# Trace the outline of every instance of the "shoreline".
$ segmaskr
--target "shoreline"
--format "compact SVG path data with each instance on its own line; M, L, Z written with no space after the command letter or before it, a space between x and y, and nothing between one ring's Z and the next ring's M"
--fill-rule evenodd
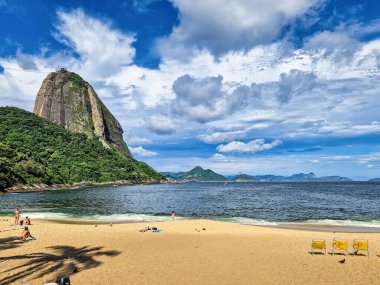
M167 184L176 184L175 182L167 180L138 181L130 180L116 180L118 181L98 182L78 182L71 184L57 184L49 185L42 183L28 185L24 184L15 185L4 189L3 193L16 193L39 192L46 191L63 190L74 189L87 187L98 186L102 187L103 186L125 186L144 185Z
M176 222L189 221L200 221L204 220L214 222L219 222L234 225L252 226L253 227L263 228L282 229L296 231L325 232L330 233L380 233L380 226L354 225L321 224L303 223L262 224L245 223L234 222L223 220L205 218L177 217ZM33 217L33 213L29 213L29 217L34 221L38 221L50 223L70 225L95 225L124 224L136 224L143 223L147 224L158 223L165 223L171 221L170 215L166 218L163 216L156 220L147 218L114 219L110 218L97 219L67 218L51 218L47 217L45 218ZM0 213L0 221L6 219L12 220L14 218L12 214L6 215Z
M356 226L325 225L313 224L292 224L270 225L258 225L252 224L236 223L218 220L206 219L181 219L176 222L187 221L202 221L204 220L212 222L219 222L229 224L234 224L247 226L251 226L261 228L268 228L289 230L302 231L322 232L335 233L380 233L380 227ZM61 224L76 225L96 225L119 224L128 224L151 223L163 223L170 222L170 217L168 217L168 221L151 221L145 220L141 221L123 220L70 220L48 219L33 219L35 220L44 221L44 222ZM2 218L0 215L0 219Z

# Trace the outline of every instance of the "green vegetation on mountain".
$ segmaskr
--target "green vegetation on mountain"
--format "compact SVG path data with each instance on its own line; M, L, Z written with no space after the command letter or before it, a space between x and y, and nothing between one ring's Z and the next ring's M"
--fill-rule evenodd
M233 179L233 181L239 182L252 181L256 181L258 180L254 177L246 174L240 174L236 176Z
M218 174L213 171L209 169L205 170L202 167L198 166L187 172L177 172L179 173L171 172L162 172L161 174L165 175L168 179L183 181L204 181L202 182L211 181L228 181L228 179L222 175Z
M135 182L152 182L164 179L163 176L144 163L123 155L117 149L104 147L97 137L89 138L84 134L70 132L66 129L21 109L9 107L0 107L0 190L18 184L35 184L40 183L49 184L71 184L77 182L105 182L121 180L127 180Z

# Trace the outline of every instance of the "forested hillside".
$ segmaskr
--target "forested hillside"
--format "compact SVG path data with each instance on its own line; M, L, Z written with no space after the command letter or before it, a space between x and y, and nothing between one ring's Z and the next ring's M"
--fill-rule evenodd
M24 110L10 107L1 107L0 112L0 190L18 184L33 184L37 183L54 184L69 184L77 182L103 182L121 180L130 180L136 182L160 180L165 178L146 164L124 156L113 148L105 148L97 138L89 139L83 134L72 133L61 127Z

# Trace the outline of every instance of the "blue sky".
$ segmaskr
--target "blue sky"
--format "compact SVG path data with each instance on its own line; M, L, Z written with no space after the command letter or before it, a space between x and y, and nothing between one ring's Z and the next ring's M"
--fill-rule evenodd
M122 124L125 138L136 158L147 162L160 171L179 171L188 170L197 165L228 175L240 173L255 174L289 174L312 171L318 176L339 175L361 180L380 176L380 72L380 5L379 1L277 0L219 0L75 1L35 1L0 0L0 106L15 106L31 111L40 85L48 73L63 66L79 74L93 85L101 98Z

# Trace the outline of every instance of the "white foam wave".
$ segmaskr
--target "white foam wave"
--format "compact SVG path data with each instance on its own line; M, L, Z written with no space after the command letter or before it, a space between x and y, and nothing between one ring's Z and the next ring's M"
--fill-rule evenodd
M234 217L230 218L225 218L219 219L222 221L242 224L253 225L272 226L276 226L280 223L267 221L262 219L260 220L250 218L240 217Z
M126 214L101 215L79 215L69 214L50 212L32 212L30 213L26 213L23 215L28 216L32 219L60 220L75 221L88 221L111 222L142 222L146 221L159 222L167 221L171 220L171 216L168 215L164 216L159 216L144 214L134 214L130 213ZM175 218L181 220L181 217L177 217Z
M337 226L358 227L369 227L380 228L380 220L359 221L351 220L334 220L330 219L316 220L310 219L312 220L308 220L299 222L287 222L284 224L295 224L316 225L326 225Z
M280 222L267 221L262 219L261 220L249 218L241 217L235 217L231 218L227 218L219 219L222 221L235 223L251 225L266 226L270 226L293 225L311 225L336 226L359 227L367 227L380 228L380 220L359 221L351 220L340 220L326 219L320 220L312 219L303 221L291 222L284 221Z
M131 213L107 215L81 215L69 214L54 212L32 212L28 213L24 212L23 215L28 216L32 219L62 220L75 221L88 221L111 222L162 222L171 220L171 215L159 215L139 214ZM266 226L297 225L313 225L359 227L367 227L380 228L380 220L359 221L353 220L339 220L327 219L319 220L313 219L302 221L293 222L287 221L279 222L269 221L262 219L256 219L244 217L233 217L229 218L213 219L226 222L251 225ZM178 217L177 215L176 219L181 220L190 219L194 219L194 217Z

